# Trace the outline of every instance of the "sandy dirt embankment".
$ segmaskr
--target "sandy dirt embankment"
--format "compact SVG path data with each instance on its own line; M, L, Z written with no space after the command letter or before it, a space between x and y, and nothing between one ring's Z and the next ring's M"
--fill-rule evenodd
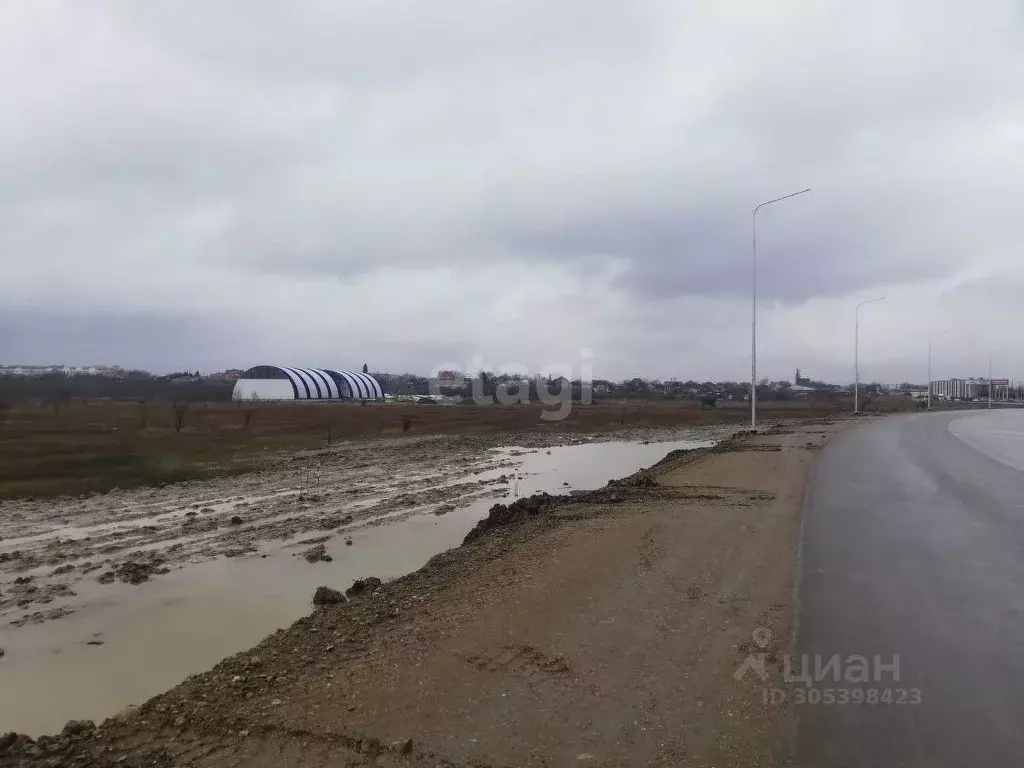
M130 712L101 724L69 724L61 736L36 740L7 737L0 742L3 764L102 765L376 765L380 766L631 765L778 765L790 747L791 712L763 701L763 689L780 676L781 656L789 650L800 508L805 484L819 448L842 424L821 421L792 424L765 434L729 440L714 449L681 453L626 481L573 497L523 503L496 510L462 547L436 556L421 570L335 605L329 605ZM765 654L769 679L734 675L749 655Z

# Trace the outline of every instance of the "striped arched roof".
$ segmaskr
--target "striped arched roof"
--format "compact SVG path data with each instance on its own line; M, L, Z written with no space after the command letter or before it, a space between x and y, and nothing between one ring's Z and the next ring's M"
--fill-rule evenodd
M303 368L283 366L260 366L250 369L242 375L242 379L270 378L266 368L281 372L290 381L296 399L337 399L348 398L361 400L383 398L383 392L378 382L371 376L362 372L342 371L330 369ZM280 375L272 378L282 378Z
M383 393L379 384L373 377L368 374L360 372L342 371L327 369L327 372L348 382L354 398L359 399L378 399L383 397Z

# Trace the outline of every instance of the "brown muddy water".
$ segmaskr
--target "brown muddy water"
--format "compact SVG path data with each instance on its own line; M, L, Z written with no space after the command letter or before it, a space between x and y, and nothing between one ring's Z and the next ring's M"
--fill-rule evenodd
M0 510L0 707L0 732L13 730L34 735L58 731L68 719L101 720L173 686L310 612L312 591L321 584L344 589L355 579L371 575L390 580L418 569L435 554L456 546L495 502L542 491L557 493L594 488L653 464L673 449L709 446L729 433L720 428L672 434L678 439L648 442L594 442L545 448L499 448L469 456L456 450L427 451L418 459L380 453L380 462L358 462L343 451L276 472L54 503L5 503ZM125 563L144 566L148 578L137 585L120 580L118 568ZM331 561L308 562L303 553L322 542ZM229 522L235 513L244 519L239 525Z

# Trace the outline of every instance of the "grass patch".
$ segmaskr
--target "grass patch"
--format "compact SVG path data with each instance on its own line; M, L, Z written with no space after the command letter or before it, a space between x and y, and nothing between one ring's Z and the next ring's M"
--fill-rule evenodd
M538 404L508 406L320 403L250 404L189 404L181 431L176 430L171 405L105 402L11 408L0 420L0 497L53 497L178 482L251 471L265 464L266 457L281 451L324 447L331 440L353 440L404 435L445 434L481 435L506 432L551 431L591 432L612 430L623 426L678 427L742 423L749 417L746 405L734 402L712 410L679 403L605 403L573 407L567 419L551 422L540 418L545 406ZM839 409L835 404L768 404L758 409L764 418L787 416L800 418L834 415ZM403 420L408 420L409 430L403 430Z

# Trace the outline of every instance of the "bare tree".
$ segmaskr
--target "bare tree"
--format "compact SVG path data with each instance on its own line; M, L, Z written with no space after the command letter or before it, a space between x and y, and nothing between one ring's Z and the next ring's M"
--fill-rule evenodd
M173 420L175 431L180 432L184 424L185 416L187 409L187 404L175 402L172 406Z
M243 413L244 417L244 425L247 429L250 425L254 410L259 401L259 397L258 393L254 391L251 394L249 398L249 404ZM238 401L240 407L242 403L241 397Z

